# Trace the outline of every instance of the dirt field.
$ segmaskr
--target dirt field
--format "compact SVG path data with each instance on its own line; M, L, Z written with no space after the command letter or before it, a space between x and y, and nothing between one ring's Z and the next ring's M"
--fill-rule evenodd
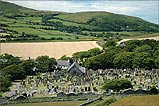
M95 47L101 48L100 46L96 44L96 41L83 41L79 42L53 42L33 43L1 43L0 46L1 46L0 51L1 54L5 53L12 54L16 56L22 57L24 59L28 59L29 57L34 58L36 58L38 56L47 55L51 57L53 57L57 59L64 55L70 56L74 53L76 52L88 50L92 48L97 48Z
M139 40L150 39L159 40L159 36L155 37L150 37L146 38L148 37L144 38L135 38L127 39L123 39L117 43L120 44L121 42L125 42L129 40Z

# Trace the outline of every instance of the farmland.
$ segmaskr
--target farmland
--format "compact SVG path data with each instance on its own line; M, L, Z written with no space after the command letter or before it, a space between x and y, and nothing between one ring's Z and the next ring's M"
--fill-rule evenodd
M155 36L157 37L149 37L139 38L135 37L137 38L131 38L123 39L117 43L125 42L129 40L140 40L149 39L153 39L157 41L158 39L159 41L159 36Z
M22 104L18 104L6 105L9 106L78 106L84 102L85 101L65 101L67 102L63 101L65 102L49 102L35 103Z
M54 28L54 27L38 25L27 24L28 22L35 23L40 23L42 17L19 17L21 18L17 17L16 19L10 19L5 17L1 17L0 22L2 24L8 25L8 27L1 27L4 28L6 31L7 29L7 34L16 35L14 36L19 36L23 33L21 32L25 32L25 34L35 35L43 38L48 39L55 38L55 39L60 37L64 39L62 40L76 40L78 36L79 41L80 40L89 40L96 39L96 37L88 36L84 36L77 34L70 33L64 32L59 31ZM72 23L65 21L61 21L65 24L63 25L74 26L79 25L75 23ZM46 30L41 28L43 27L48 28L52 28L52 30ZM54 22L58 22L61 20L54 20L56 19L52 20ZM17 33L13 33L14 30Z
M148 96L135 96L125 97L120 100L117 102L112 104L112 106L159 106L159 95L150 95Z
M45 11L35 10L19 6L18 5L6 2L0 2L1 10L2 11L3 11L2 15L0 16L0 20L1 32L5 32L6 34L2 36L0 40L3 42L12 42L12 41L16 42L21 41L19 42L28 41L54 41L59 40L68 41L76 41L80 40L85 41L96 40L100 40L104 38L119 38L130 37L143 36L141 37L148 36L145 34L155 34L157 37L156 33L158 33L158 25L146 21L136 17L126 16L127 15L116 14L108 12L97 11L85 12L69 13L61 12ZM4 36L7 34L14 35L10 37L6 36ZM17 13L14 12L17 11Z
M57 58L57 59L64 55L70 56L74 53L76 52L83 51L93 48L97 47L99 48L101 47L97 45L95 41L84 41L80 42L56 42L40 43L1 43L1 54L5 53L14 54L14 55L22 57L23 59L27 59L28 57L35 58L38 56L44 55L48 55L48 56Z

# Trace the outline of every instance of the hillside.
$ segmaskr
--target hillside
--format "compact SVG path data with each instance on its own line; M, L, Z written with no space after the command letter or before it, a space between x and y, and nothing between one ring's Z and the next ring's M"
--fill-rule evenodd
M140 30L147 31L158 31L158 29L157 29L159 26L155 24L148 22L142 19L137 17L129 16L118 14L111 13L107 12L102 12L98 11L100 12L83 12L75 13L65 14L61 14L56 17L58 17L63 20L65 20L78 23L83 23L91 26L95 26L98 27L98 30L111 31L142 31Z
M24 13L26 15L32 15L37 14L41 15L50 14L58 13L62 13L63 12L58 12L48 11L44 11L32 9L20 6L13 3L6 2L2 1L0 1L0 9L1 13L0 14L3 15L22 15L23 17Z
M0 40L6 41L17 41L21 40L23 41L25 40L30 41L53 40L87 40L96 40L100 39L104 37L108 38L113 37L118 38L124 36L130 37L133 36L137 36L141 35L143 36L146 34L159 32L159 25L154 24L146 21L140 18L136 17L129 16L117 14L106 12L97 11L97 12L89 12L67 13L62 12L46 11L42 11L31 9L24 7L11 3L0 1L0 15L1 13L0 20L0 26L4 33L0 33L1 39ZM8 34L13 36L7 36Z
M15 13L13 14L19 13L23 13L32 12L36 12L36 10L31 9L16 5L12 3L0 1L0 8L1 14L5 15L11 13Z

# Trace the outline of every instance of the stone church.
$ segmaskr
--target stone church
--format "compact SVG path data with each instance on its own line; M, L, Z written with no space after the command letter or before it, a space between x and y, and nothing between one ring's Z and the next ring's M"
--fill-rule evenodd
M68 68L67 72L69 76L81 76L85 74L85 68L80 66L76 61Z

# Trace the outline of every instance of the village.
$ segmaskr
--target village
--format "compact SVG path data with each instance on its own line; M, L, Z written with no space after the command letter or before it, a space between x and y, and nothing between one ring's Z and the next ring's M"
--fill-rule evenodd
M115 93L113 90L106 91L102 88L103 84L109 80L116 79L120 79L125 78L132 82L133 88L124 90L119 92L121 94L127 95L132 94L143 94L147 92L154 84L158 89L159 87L159 69L150 70L140 69L109 69L101 70L103 69L93 70L89 70L85 68L80 66L77 61L75 61L71 64L68 60L57 60L57 67L61 67L61 70L54 70L53 72L39 73L36 75L31 76L27 76L25 80L22 80L14 82L11 91L6 93L6 97L12 99L24 99L28 98L47 97L63 97L76 96L83 97L87 96L89 97L93 96L106 95L111 95ZM35 67L32 72L36 71Z

